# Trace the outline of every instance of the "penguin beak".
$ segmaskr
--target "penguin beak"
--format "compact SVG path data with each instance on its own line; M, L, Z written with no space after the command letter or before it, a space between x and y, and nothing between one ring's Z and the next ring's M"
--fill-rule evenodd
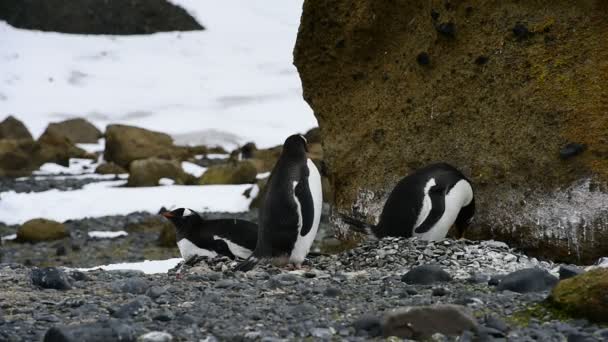
M167 211L168 212L161 213L161 215L167 218L171 218L175 217L171 212Z

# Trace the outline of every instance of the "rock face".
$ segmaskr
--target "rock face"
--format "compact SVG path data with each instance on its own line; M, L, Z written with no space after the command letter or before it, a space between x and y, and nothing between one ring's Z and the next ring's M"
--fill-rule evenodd
M582 317L599 322L608 322L608 269L600 269L593 270L581 275L561 281L558 284L553 290L549 299L553 304L566 311L574 315Z
M193 181L193 177L185 173L178 162L171 160L166 160L155 158L147 158L149 159L137 160L131 163L130 168L130 173L127 186L135 187L156 186L161 178L169 178L175 181L176 184L185 184Z
M17 230L17 240L21 242L37 242L61 239L69 236L69 233L63 224L55 221L44 219L34 219L26 222Z
M255 165L248 161L241 161L237 162L233 162L221 165L210 166L205 173L204 173L199 182L202 185L225 184L241 184L254 183L256 180L257 173Z
M103 136L102 132L96 127L85 119L79 118L75 118L56 123L52 123L47 127L47 131L50 131L58 135L66 137L73 143L97 143L98 139Z
M96 0L84 0L80 1L58 0L51 2L43 0L4 0L0 5L0 19L5 20L10 24L16 27L21 28L69 33L94 34L143 34L167 31L179 31L202 30L205 29L183 9L164 0L133 0L129 1L119 0L100 1Z
M0 139L19 139L34 140L31 134L24 124L19 120L11 116L9 116L0 123Z
M413 170L432 162L443 161L453 164L471 178L475 186L477 210L476 219L466 237L501 239L536 255L564 260L592 261L608 249L608 122L606 115L608 104L600 88L608 82L606 61L608 46L597 41L608 33L607 3L599 0L587 2L555 2L548 6L539 2L503 1L490 4L477 0L462 4L435 0L422 3L414 1L378 2L373 0L320 2L306 0L293 56L302 80L305 99L313 109L318 120L323 141L325 167L335 191L335 212L352 214L353 209L372 222L377 218L388 193L399 179ZM562 158L559 153L565 146L585 146ZM417 58L422 52L427 55L422 64Z
M32 157L37 150L37 145L33 140L23 139L18 140L12 139L2 139L0 142L0 177L14 177L27 175L37 168L39 165Z
M122 125L109 125L106 130L106 143L104 157L107 161L111 161L124 168L128 168L130 163L134 160L155 157L159 157L165 159L177 159L186 155L185 150L174 146L172 138L166 134L152 131L137 127Z

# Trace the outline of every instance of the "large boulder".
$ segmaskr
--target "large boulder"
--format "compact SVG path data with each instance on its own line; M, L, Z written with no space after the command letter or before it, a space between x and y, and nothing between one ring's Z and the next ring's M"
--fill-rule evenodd
M23 139L32 141L33 137L27 128L21 121L17 119L12 116L7 116L0 124L0 140L5 139L13 139L18 140Z
M122 167L112 162L106 162L108 163L103 163L98 166L95 170L95 173L104 175L111 174L123 174L127 173L127 170L126 170Z
M178 162L173 160L167 160L155 158L147 158L149 159L137 160L130 164L128 186L137 187L155 186L158 185L161 178L168 178L174 180L176 184L181 184L192 183L194 180L192 176L184 172Z
M252 162L246 160L244 161L231 161L229 163L211 166L205 172L199 181L199 184L204 185L229 184L242 184L255 183L256 181L257 172L256 168Z
M33 157L38 148L36 143L32 140L23 139L19 140L9 139L0 139L0 177L15 177L24 176L29 174L41 165Z
M0 19L5 20L10 24L19 28L82 34L144 34L167 31L181 31L201 30L205 29L182 8L164 0L103 0L81 0L77 1L65 0L2 0L0 4Z
M47 129L39 138L37 142L37 151L34 159L40 164L48 162L56 163L65 166L69 166L69 160L72 158L95 158L94 156L89 154L84 150L74 145L72 141L65 136L53 130Z
M575 316L581 317L598 322L608 323L608 268L600 268L588 272L559 282L550 295L549 300L552 304L565 311Z
M188 155L187 148L180 148L173 145L173 140L169 135L136 127L123 125L109 125L106 129L106 142L104 156L107 161L111 161L124 168L128 168L131 162L138 159L144 159L152 157L159 157L165 159L177 159L184 158Z
M17 241L22 242L37 242L55 240L61 239L69 236L69 233L66 227L61 223L52 220L42 219L33 219L26 222L17 229Z
M98 139L103 136L102 132L96 127L88 121L82 118L75 118L56 123L52 123L48 125L47 130L60 136L64 136L73 143L97 143Z
M539 256L587 262L595 259L608 249L608 123L603 85L608 83L605 60L608 55L608 44L598 44L597 37L605 36L607 3L599 0L587 2L542 2L510 0L490 3L476 0L463 4L440 1L339 1L323 2L305 0L294 56L303 86L304 96L317 117L323 142L324 163L335 193L334 214L352 214L353 207L371 223L377 219L387 195L399 179L416 169L432 162L443 161L453 164L470 177L475 185L477 214L467 238L499 239ZM346 225L338 222L340 235L347 236Z

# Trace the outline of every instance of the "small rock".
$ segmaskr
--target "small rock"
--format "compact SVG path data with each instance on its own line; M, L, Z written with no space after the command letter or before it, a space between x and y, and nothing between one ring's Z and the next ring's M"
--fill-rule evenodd
M152 286L146 290L145 294L149 297L153 299L155 299L159 297L167 291L166 287L156 286Z
M446 22L448 23L443 23L439 24L436 28L437 32L438 32L442 35L449 38L454 38L456 33L455 24L452 22Z
M524 24L518 23L513 27L512 31L514 35L517 39L522 40L527 38L532 34Z
M432 11L431 9L431 16L432 20L436 21L440 16L440 13L433 9Z
M490 315L486 316L485 321L486 326L493 328L502 332L507 332L509 329L508 325L501 319L494 315Z
M488 282L491 278L490 276L485 274L479 273L472 273L468 279L467 277L467 282L474 284L477 284L488 283Z
M584 273L583 269L577 266L573 265L561 265L559 269L559 279L562 280L570 278L578 275Z
M83 324L64 326L57 326L49 329L44 336L44 342L80 342L84 341L125 342L132 342L136 341L136 334L134 329L128 325L115 320Z
M449 292L447 289L441 287L439 288L434 288L432 291L432 296L444 296L450 293Z
M507 275L503 278L498 286L498 290L501 291L507 290L520 293L535 292L550 290L557 284L558 280L557 278L549 273L545 270L538 268L529 268L516 271Z
M48 268L36 269L32 270L32 274L31 278L34 285L39 286L43 288L63 290L67 290L71 289L71 285L69 281L69 277L61 270L57 268L53 267L46 267Z
M364 331L371 337L381 336L382 332L382 324L381 320L377 316L369 315L364 315L359 318L353 322L353 326L357 332Z
M170 342L173 340L173 336L170 334L166 332L156 331L152 331L140 336L137 340L139 342Z
M175 316L172 312L168 311L163 311L159 313L155 315L154 315L153 319L159 321L163 322L167 322L172 320L176 317Z
M331 330L327 328L314 328L311 333L312 336L316 338L327 339L333 336L333 334Z
M452 280L451 276L439 266L435 265L421 265L413 268L408 272L402 276L401 280L406 283L410 284L414 284L429 285L438 282L447 282Z
M150 307L152 303L150 298L146 296L138 296L133 300L121 306L116 310L111 312L111 316L117 318L123 319L132 317L137 315L143 312L147 311L148 307Z
M143 294L147 291L150 286L149 282L145 279L136 277L137 278L129 278L129 279L112 282L110 286L113 292L118 292L136 294Z
M489 61L489 57L485 56L482 55L477 57L474 62L477 65L482 65L486 64Z
M453 335L458 335L467 330L477 330L478 323L465 307L457 305L447 304L439 304L441 305L408 307L396 310L387 314L383 326L383 334L385 337L394 336L412 339L423 339L431 337L434 334L439 333L450 336Z
M422 52L418 54L416 60L419 65L426 65L430 64L430 58L427 52Z
M333 287L329 287L324 290L323 294L328 297L337 297L341 295L342 293L342 291L338 288Z
M580 154L581 153L586 149L586 145L577 143L568 143L568 144L560 149L559 154L561 159L565 160Z

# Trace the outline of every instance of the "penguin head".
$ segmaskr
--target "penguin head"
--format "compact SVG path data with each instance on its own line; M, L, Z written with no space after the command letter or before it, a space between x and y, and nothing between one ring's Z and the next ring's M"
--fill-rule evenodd
M288 137L285 141L283 145L283 152L287 154L292 154L296 155L301 154L305 155L308 151L307 142L306 138L300 134L295 134Z
M198 213L193 210L186 208L180 208L170 211L166 211L160 214L170 220L178 229L188 229L194 227L202 221L201 217Z

